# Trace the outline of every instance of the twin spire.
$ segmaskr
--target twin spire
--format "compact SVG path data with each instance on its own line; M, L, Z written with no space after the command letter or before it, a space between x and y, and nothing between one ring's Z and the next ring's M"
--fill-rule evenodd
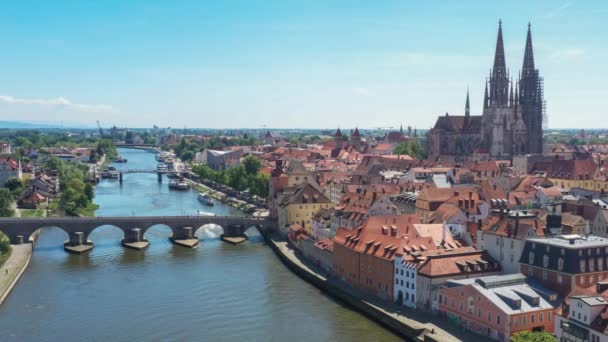
M519 101L518 95L519 79L514 91L514 87L513 80L509 80L508 71L506 67L506 61L504 49L504 44L502 30L502 21L499 19L499 25L494 60L494 64L490 76L489 84L490 88L488 91L488 80L486 80L484 99L484 109L494 104L501 105L517 105ZM535 72L533 50L531 32L531 23L528 24L526 43L521 77L525 77ZM468 101L468 90L467 92L467 103Z

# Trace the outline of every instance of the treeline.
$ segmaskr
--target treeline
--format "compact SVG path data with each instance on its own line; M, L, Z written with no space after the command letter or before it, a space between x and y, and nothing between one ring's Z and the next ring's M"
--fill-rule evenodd
M58 171L59 181L61 194L60 203L60 207L64 209L67 214L75 216L93 216L95 210L99 207L93 203L94 195L94 187L87 181L88 175L88 166L83 164L67 162L62 161L57 158L51 158L45 165L46 169Z
M250 146L257 145L258 141L255 137L245 134L241 137L231 138L214 136L204 141L198 141L182 138L180 142L174 145L163 146L164 150L173 150L178 157L183 161L187 162L193 160L196 153L205 149L217 149L219 150L231 146Z
M269 178L266 174L260 173L261 165L260 161L255 156L248 156L243 159L242 165L234 167L224 171L216 171L206 165L198 165L193 168L193 172L203 179L207 179L230 187L238 191L249 190L250 194L265 198L268 196Z

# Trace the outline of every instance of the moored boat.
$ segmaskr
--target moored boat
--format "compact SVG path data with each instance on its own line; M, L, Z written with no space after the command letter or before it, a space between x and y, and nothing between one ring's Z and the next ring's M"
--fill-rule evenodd
M173 180L169 182L169 189L178 190L183 190L181 191L189 190L190 188L190 184L182 180Z
M197 197L198 201L205 205L210 206L214 206L213 200L212 199L209 195L201 193L199 193Z

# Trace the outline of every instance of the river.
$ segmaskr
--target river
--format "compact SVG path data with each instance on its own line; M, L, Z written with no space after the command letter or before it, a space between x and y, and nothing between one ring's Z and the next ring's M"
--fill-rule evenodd
M145 236L152 244L144 251L129 250L121 247L122 230L106 226L95 230L89 235L96 247L89 253L82 255L70 255L63 250L62 243L68 235L59 228L44 229L39 238L29 267L6 300L0 307L0 341L58 341L62 340L113 341L240 341L244 340L279 341L398 341L397 337L372 321L325 296L285 268L265 244L255 229L247 230L248 242L235 246L220 241L221 227L204 227L197 232L202 241L196 249L189 249L172 245L168 240L169 227L156 226L147 231ZM155 174L125 174L122 186L115 180L104 180L96 188L95 202L99 204L97 216L154 215L173 215L190 214L200 209L218 214L239 214L238 210L219 204L209 209L197 203L195 191L184 192L168 191L167 178L159 185ZM156 165L153 154L142 150L119 149L119 153L129 161L116 167L127 169L153 169Z

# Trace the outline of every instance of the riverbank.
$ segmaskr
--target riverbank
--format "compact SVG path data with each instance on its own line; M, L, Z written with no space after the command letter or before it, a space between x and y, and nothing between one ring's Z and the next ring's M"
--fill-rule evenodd
M20 278L23 273L26 269L31 259L33 246L31 242L18 245L11 245L12 251L9 257L0 269L0 304L2 304Z
M200 183L188 178L185 178L186 181L190 183L192 188L199 192L209 195L210 197L236 209L246 212L246 206L254 204L248 202L231 197L220 191L215 190L204 184ZM257 208L252 214L255 216L267 216L269 211Z
M290 247L286 241L269 236L268 233L263 233L264 239L279 258L290 270L331 297L356 310L407 340L428 341L482 341L479 336L460 330L455 327L449 332L438 326L445 326L449 323L440 321L436 316L418 311L408 309L387 303L374 297L363 294L338 281L325 277L326 272L311 264L302 258ZM417 321L422 318L426 323ZM416 316L416 320L410 317Z

